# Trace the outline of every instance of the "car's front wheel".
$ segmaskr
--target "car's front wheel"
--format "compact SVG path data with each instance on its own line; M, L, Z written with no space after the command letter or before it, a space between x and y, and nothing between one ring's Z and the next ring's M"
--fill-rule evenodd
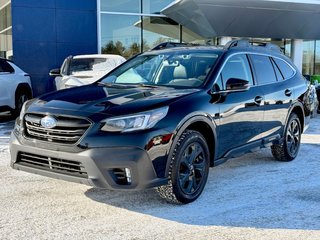
M276 144L271 146L272 153L275 158L279 161L291 161L295 159L298 153L300 148L301 136L302 133L300 121L298 116L294 113L292 113L289 118L289 120L285 129L284 140L282 144Z
M174 148L173 154L170 160L169 174L168 175L169 180L167 185L161 186L157 189L161 197L172 203L182 203L184 204L192 202L198 198L202 192L207 181L209 171L210 159L209 149L205 139L198 131L187 130L181 136Z

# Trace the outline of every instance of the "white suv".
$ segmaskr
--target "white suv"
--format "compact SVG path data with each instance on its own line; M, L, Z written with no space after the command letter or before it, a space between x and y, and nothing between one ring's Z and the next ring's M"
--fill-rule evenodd
M54 69L50 71L49 76L55 77L55 81L56 89L59 90L67 88L85 85L90 84L98 80L112 70L127 60L120 55L106 54L92 54L90 55L86 55L70 56L65 59L60 69Z
M25 101L32 98L32 90L30 78L30 75L26 73L18 67L10 60L0 58L0 112L5 111L10 111L12 115L17 116L20 112L22 106Z

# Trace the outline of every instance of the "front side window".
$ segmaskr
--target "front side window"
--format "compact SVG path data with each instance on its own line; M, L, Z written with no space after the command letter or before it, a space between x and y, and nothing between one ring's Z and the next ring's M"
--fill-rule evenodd
M200 87L204 82L208 73L215 63L219 55L215 53L209 52L171 52L158 55L147 54L138 56L128 61L101 81L107 83L130 84L146 84L185 87Z
M228 80L233 78L240 79L248 81L252 86L253 84L253 80L251 71L249 63L246 55L242 54L240 55L236 55L231 57L226 63L223 69L219 78L220 80L221 78L224 86L225 87ZM223 86L219 86L219 87L223 89Z
M273 67L269 57L268 56L258 55L250 55L251 57L252 62L256 75L258 84L261 85L277 82L277 77L276 79L275 71Z

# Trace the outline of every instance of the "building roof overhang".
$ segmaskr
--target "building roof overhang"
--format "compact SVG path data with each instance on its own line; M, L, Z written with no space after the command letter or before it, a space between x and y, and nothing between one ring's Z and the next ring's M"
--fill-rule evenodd
M295 0L218 0L179 0L174 2L160 12L186 27L192 31L204 37L226 36L241 37L274 38L309 39L320 39L320 29L319 25L320 17L320 0L305 0L303 1Z

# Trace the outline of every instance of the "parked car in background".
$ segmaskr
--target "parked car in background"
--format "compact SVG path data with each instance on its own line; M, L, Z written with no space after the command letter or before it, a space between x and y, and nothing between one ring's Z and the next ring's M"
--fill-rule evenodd
M319 113L320 111L320 107L319 103L320 99L320 86L317 79L316 81L314 78L316 76L304 75L305 78L308 82L309 80L309 90L307 94L306 95L306 103L308 107L304 110L306 111L310 111L311 115L311 117L316 117L317 113Z
M0 112L10 111L12 115L17 116L20 112L22 106L25 101L32 98L32 89L31 84L30 75L26 73L18 67L11 61L6 59L0 58Z
M271 151L276 161L293 161L299 153L302 132L306 129L310 116L306 103L309 84L289 58L282 54L280 48L271 44L252 46L247 40L231 41L226 47L207 46L175 47L146 52L135 56L95 83L85 86L53 92L25 103L11 136L11 166L16 169L51 177L116 190L136 190L157 187L160 196L173 203L190 203L198 198L206 185L209 169L237 156L262 148L271 147Z
M316 117L317 114L319 110L319 100L317 94L317 89L315 85L311 84L310 83L309 90L309 99L308 101L310 104L311 117Z
M317 111L320 115L320 85L316 85L318 86L315 86L317 96L318 102L318 109Z
M127 60L120 55L104 54L95 54L91 55L86 55L70 56L65 59L60 69L54 69L50 71L49 75L55 77L55 81L56 89L59 90L67 88L85 85L92 83L96 81L121 64Z

